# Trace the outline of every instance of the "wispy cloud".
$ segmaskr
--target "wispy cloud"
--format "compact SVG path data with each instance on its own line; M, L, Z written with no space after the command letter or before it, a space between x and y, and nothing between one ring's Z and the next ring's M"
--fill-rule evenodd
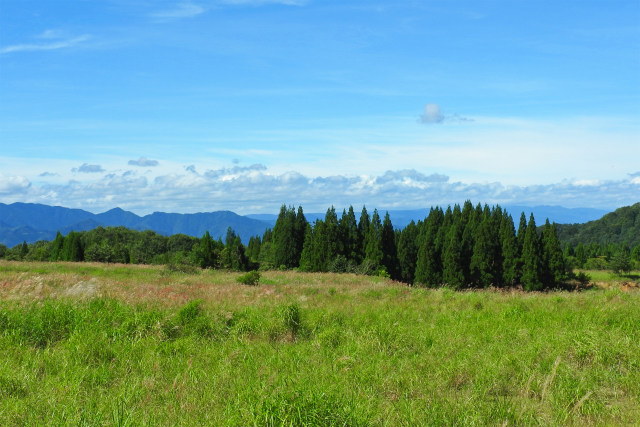
M457 114L446 115L441 111L441 107L437 104L433 103L429 103L425 105L423 114L420 117L420 122L424 124L439 124L445 122L471 122L474 120Z
M176 19L191 18L203 14L206 10L204 7L199 5L188 2L180 2L174 8L157 11L151 14L151 17L161 21L172 20Z
M97 173L104 172L104 169L99 165L93 165L85 163L80 166L80 167L72 169L72 172L89 173Z
M29 43L6 46L7 47L0 48L0 54L5 54L17 52L36 51L45 51L69 48L77 46L91 38L89 35L85 34L77 37L64 39L41 43ZM39 38L52 39L56 37L50 36Z
M144 157L141 157L137 160L130 160L128 161L128 165L138 166L143 167L153 167L158 166L159 162L156 160L148 159Z

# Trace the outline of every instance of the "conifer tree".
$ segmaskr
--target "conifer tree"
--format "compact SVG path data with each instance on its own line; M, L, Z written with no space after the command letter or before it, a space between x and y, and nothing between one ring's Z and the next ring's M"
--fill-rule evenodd
M359 220L358 225L358 245L359 251L358 258L358 263L360 263L364 260L366 251L365 244L365 238L368 233L370 224L370 217L367 211L366 206L363 206Z
M455 289L462 289L465 285L465 279L462 264L462 238L461 223L457 220L449 228L446 238L446 245L442 257L443 269L442 276L442 280L444 284Z
M564 259L557 234L555 223L552 226L547 218L542 233L543 265L543 283L548 287L560 283L566 279L566 271Z
M418 227L413 220L406 227L399 232L397 248L400 280L406 283L413 284L415 275L418 247Z
M419 236L418 256L417 256L415 276L415 283L431 287L435 287L440 285L442 281L442 273L440 259L440 254L436 248L436 242L438 231L444 220L444 215L442 210L438 207L432 207L429 214L422 225L422 230Z
M376 268L380 267L382 263L383 255L381 237L381 233L382 225L377 210L375 208L369 225L369 229L365 237L364 246L365 244L365 259L367 260Z
M392 279L397 280L399 276L397 248L395 238L395 232L388 212L386 212L382 225L380 234L382 254L382 258L381 262Z
M297 240L298 236L296 229L296 215L293 207L289 208L282 204L273 232L271 252L272 251L273 264L277 267L293 268L298 266L299 261L298 244Z
M360 251L358 247L359 242L358 233L358 226L353 207L350 205L348 212L343 211L342 217L339 222L340 234L340 238L342 242L342 250L341 254L344 255L348 262L356 264L360 263L359 253Z
M522 255L522 275L521 280L525 290L530 291L534 291L543 289L544 285L542 281L543 267L542 250L539 238L537 233L536 226L533 214L531 214L524 236Z
M503 280L503 284L509 286L513 286L519 281L518 262L519 257L515 229L512 217L505 211L503 217L500 228L500 234L501 248L503 260L502 268Z
M339 228L337 215L334 207L332 205L327 211L325 215L324 225L325 225L323 239L326 252L325 256L327 261L324 270L328 269L328 264L332 262L341 252L341 242L339 234Z
M61 259L62 252L64 244L64 238L60 232L58 231L54 240L51 245L51 250L50 261L56 261Z

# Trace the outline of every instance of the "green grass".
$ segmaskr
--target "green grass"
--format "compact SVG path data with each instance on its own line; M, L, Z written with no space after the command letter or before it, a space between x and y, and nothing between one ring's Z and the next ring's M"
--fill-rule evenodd
M265 272L260 286L250 287L235 283L236 273L208 271L195 276L163 273L164 269L92 265L95 274L82 269L82 264L5 264L0 264L0 418L1 425L448 425L632 425L640 423L640 292L617 289L526 294L519 292L464 292L408 288L382 279L344 275ZM99 292L89 297L68 296L64 290L93 279ZM28 287L42 287L37 293Z

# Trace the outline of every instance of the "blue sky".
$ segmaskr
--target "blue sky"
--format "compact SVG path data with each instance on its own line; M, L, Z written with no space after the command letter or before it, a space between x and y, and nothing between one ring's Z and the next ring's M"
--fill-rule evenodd
M0 0L0 202L33 202L103 211L117 206L142 214L156 211L191 212L229 209L239 213L276 212L281 204L300 204L308 211L362 204L386 209L419 208L462 201L613 209L640 201L640 1L379 1L261 0L179 1L123 0L81 1Z

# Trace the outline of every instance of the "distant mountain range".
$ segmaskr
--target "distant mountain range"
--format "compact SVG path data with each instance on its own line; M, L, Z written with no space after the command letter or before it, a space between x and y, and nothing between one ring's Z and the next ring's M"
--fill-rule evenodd
M246 244L251 236L262 235L268 227L274 227L278 214L261 214L241 216L229 211L221 211L205 213L183 214L156 212L142 217L116 207L104 213L94 214L83 210L38 204L22 203L4 204L0 203L0 243L12 247L24 241L31 243L40 240L53 240L58 230L64 235L71 231L85 231L101 226L122 226L137 230L152 230L163 235L184 234L200 237L207 231L215 238L224 238L228 227L232 228ZM520 212L533 213L538 223L542 224L547 217L553 222L565 224L582 223L600 218L608 212L603 210L586 208L572 209L554 206L526 207L522 206L505 206L518 223ZM389 213L394 227L403 228L412 220L417 221L425 218L429 209L417 210L390 210ZM304 213L310 223L319 218L324 218L325 213ZM359 208L356 213L356 218L360 216ZM338 217L343 213L339 210ZM370 208L369 215L374 210ZM385 211L380 211L382 217Z
M0 203L0 243L12 247L24 241L31 243L40 240L53 240L58 230L64 235L71 231L84 231L93 229L99 226L108 227L122 226L137 230L152 230L163 235L183 234L200 237L207 231L216 239L220 236L223 240L229 226L240 236L244 243L248 243L250 236L261 235L270 225L266 222L241 216L229 211L220 211L207 213L179 214L157 212L141 217L133 213L116 208L100 214L94 214L83 210L37 204L19 203L8 205Z

